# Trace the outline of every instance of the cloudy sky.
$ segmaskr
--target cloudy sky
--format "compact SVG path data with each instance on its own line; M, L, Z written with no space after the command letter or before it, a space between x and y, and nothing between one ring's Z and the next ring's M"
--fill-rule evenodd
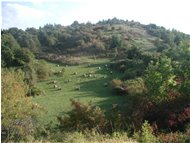
M95 23L101 20L116 17L120 19L127 20L133 20L138 21L144 24L154 23L160 26L165 26L168 30L173 28L188 34L190 34L190 0L26 0L11 0L7 1L3 0L1 3L2 28L5 29L12 27L16 27L24 29L27 27L34 27L38 28L48 23L52 24L56 24L69 25L76 20L81 23L84 22L90 22Z

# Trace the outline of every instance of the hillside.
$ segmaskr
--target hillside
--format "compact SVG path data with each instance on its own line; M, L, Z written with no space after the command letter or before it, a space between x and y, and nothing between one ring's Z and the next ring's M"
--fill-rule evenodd
M114 18L101 21L95 24L89 23L79 23L75 21L70 26L54 25L48 24L38 29L30 28L23 30L16 28L12 28L1 31L2 37L1 57L2 79L2 141L7 142L84 142L130 142L155 143L160 142L164 143L173 142L190 142L190 42L190 35L185 34L175 30L168 30L155 24L143 25L138 22L121 20Z
M157 51L163 48L175 47L179 44L181 40L188 39L190 38L190 36L175 30L170 31L162 27L157 26L154 24L144 25L139 23L139 22L119 20L119 19L114 18L112 19L104 20L99 22L95 24L87 23L81 23L81 24L76 21L69 26L65 26L54 24L55 25L48 24L38 29L32 28L28 28L24 31L20 29L15 28L11 28L7 30L2 30L2 38L6 34L10 34L14 37L21 48L27 48L34 52L38 57L52 60L63 61L64 57L56 55L73 55L77 56L88 55L103 55L112 56L114 52L117 54L122 53L125 49L129 49L133 47L136 47L145 51Z

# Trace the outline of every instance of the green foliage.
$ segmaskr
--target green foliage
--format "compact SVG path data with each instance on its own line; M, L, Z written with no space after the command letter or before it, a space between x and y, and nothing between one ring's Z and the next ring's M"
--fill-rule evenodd
M119 87L123 85L123 81L122 81L118 79L113 79L111 84L112 84L113 89L114 88L119 86Z
M9 136L2 136L8 140L25 139L29 136L33 136L36 131L36 127L33 123L36 115L33 110L35 107L25 96L30 88L28 94L33 96L43 94L43 89L47 90L47 95L51 95L56 94L56 96L40 97L36 97L39 103L44 104L48 111L43 118L43 124L50 118L54 118L57 113L63 108L65 112L69 111L68 100L73 97L75 98L85 94L79 99L86 101L93 98L94 102L104 106L108 106L116 102L123 107L126 103L127 108L123 108L125 114L115 108L110 111L112 113L107 119L100 107L95 107L90 104L86 105L73 101L74 109L66 116L57 118L59 122L58 127L62 130L82 131L87 130L95 130L95 132L114 132L113 137L118 137L119 131L133 130L137 129L145 118L152 124L156 121L157 127L165 129L166 127L178 129L184 128L185 124L189 121L189 100L190 86L189 41L185 42L182 40L189 39L189 36L174 30L170 31L152 24L146 26L137 22L114 19L104 20L96 24L87 23L82 25L76 21L70 26L65 27L60 25L54 25L48 24L38 29L33 28L29 28L24 31L16 28L12 28L2 31L2 67L15 67L19 70L20 66L25 73L15 72L2 74L3 80L2 93L2 125L4 130L7 131ZM105 71L102 65L101 70L95 70L98 64L88 68L79 65L80 68L74 66L65 71L56 66L56 80L64 91L52 90L49 84L45 81L51 74L49 66L43 61L34 61L34 56L31 51L39 58L43 57L49 60L59 61L67 63L79 64L81 62L77 58L68 63L68 57L75 55L105 55L110 55L115 57L115 62L114 69L124 73L121 81L114 78L120 78L121 75ZM149 124L145 122L142 127L140 142L153 142L154 136ZM68 142L86 141L86 136L79 134L73 135L68 135ZM123 97L110 96L111 92L109 87L102 87L103 83L108 83L112 80L112 88L120 95L127 95ZM90 79L84 79L80 76L92 70L95 71L96 76ZM156 47L160 57L158 61L149 50L155 50L151 47ZM151 99L151 96L127 96L130 95L142 95L147 92L150 95L158 97L161 101ZM55 135L54 141L61 141L65 140L61 137L62 131ZM76 71L80 74L71 77L69 72ZM74 86L81 86L81 91L73 91ZM188 96L185 101L175 96ZM147 69L144 81L140 77L144 76L145 69ZM35 86L36 82L44 80L39 83L39 88ZM164 100L171 95L171 100ZM137 103L139 106L137 110L134 108ZM151 55L145 54L144 50ZM173 108L175 104L178 108ZM23 81L27 82L27 86ZM170 115L167 111L171 111ZM160 121L164 118L164 122ZM157 39L154 43L154 39Z
M61 54L80 54L84 55L87 53L91 55L95 53L101 55L110 54L109 51L116 56L120 55L124 51L119 51L122 49L127 49L134 46L141 47L146 50L154 50L153 47L159 47L160 52L161 51L168 48L162 45L166 45L169 47L176 47L180 44L182 40L190 38L189 36L175 30L170 31L162 27L157 26L154 24L147 25L143 25L138 22L130 21L126 20L126 21L115 18L111 19L105 20L99 22L95 24L88 23L80 23L75 21L69 26L65 27L59 24L46 24L45 26L38 29L32 28L27 28L25 31L17 28L11 28L7 30L2 31L3 35L6 34L11 34L16 40L20 47L29 49L33 52L38 55L42 55L42 52ZM155 38L159 39L161 46L157 46L151 39L155 39Z
M15 53L15 61L16 65L20 65L23 66L33 61L34 60L34 56L32 52L31 52L27 49L18 49L20 50L16 50Z
M1 52L2 56L2 66L5 67L9 67L13 65L14 64L15 56L15 51L19 49L20 47L17 42L11 34L3 34L2 37L2 48Z
M188 95L190 95L190 71L189 73L190 69L190 41L183 41L185 42L181 43L181 47L182 51L181 49L180 54L183 57L180 57L178 61L179 61L179 67L176 67L176 71L178 71L180 77L181 76L184 80L184 82L182 82L181 87L181 91Z
M2 35L2 45L3 47L7 47L13 50L15 49L19 49L20 47L16 40L12 35L13 34L7 33L3 34Z
M137 77L137 70L133 68L129 68L131 69L126 69L124 73L124 77L122 78L127 79L133 79Z
M105 143L125 143L123 142L138 143L134 140L130 139L126 133L120 132L114 132L113 135L105 134L101 134L97 132L93 131L79 132L74 131L76 132L56 132L52 134L50 134L48 139L42 141L45 142L54 142L71 143Z
M110 48L121 48L122 46L122 41L120 36L118 35L114 35L111 37Z
M141 143L154 143L158 142L158 140L153 133L153 131L150 125L147 121L146 121L142 124L141 129L139 132L135 133L134 133L133 137L138 141Z
M117 132L128 131L130 130L129 120L125 114L124 116L124 114L119 107L119 105L118 104L114 104L113 103L112 108L109 112L108 110L108 114L107 118L109 121L109 126L106 128L111 128L107 131L110 133L117 135Z
M71 131L78 131L91 130L95 130L99 132L103 132L105 129L107 122L107 121L103 112L99 107L93 107L90 102L86 105L76 101L72 100L70 101L72 102L73 110L67 115L69 116L61 117L57 117L59 123L58 127L62 130Z
M148 24L150 25L146 25L145 27L148 33L161 39L162 41L158 46L157 44L155 45L159 47L159 51L161 51L165 49L167 49L167 47L172 47L172 48L179 45L183 38L183 40L185 40L189 38L183 33L177 31L173 29L172 31L167 30L163 27L156 26L155 24ZM166 47L163 45L167 45Z
M29 63L30 62L34 59L34 55L27 49L21 49L14 37L10 34L3 34L2 37L2 66L5 67L11 67L24 66L24 65Z
M127 50L126 54L127 56L127 58L132 59L137 59L141 57L142 57L142 50L141 52L139 48L138 50L138 48L134 46L135 47L130 48L132 49Z
M123 79L127 80L130 79L134 79L134 78L143 76L147 67L151 60L152 61L156 61L156 57L154 57L154 55L144 53L138 48L134 47L132 48L127 50L123 53L120 54L114 61L111 65L111 67L120 72L124 73L123 75Z
M37 77L35 69L33 63L28 63L30 64L25 65L22 69L25 74L25 80L24 78L25 82L30 86L28 87L32 87L37 81L38 80Z
M24 31L20 29L15 28L12 28L8 29L8 32L12 34L18 43L19 43L20 47L29 49L34 52L35 52L35 53L40 51L41 45L38 39L36 29L34 29L30 28L32 29L31 32L28 28L26 31Z
M111 83L113 91L117 94L120 95L125 95L127 93L127 89L126 86L123 81L122 81L118 79L113 79Z
M127 80L125 83L127 87L127 93L130 95L138 95L141 94L139 95L146 93L146 89L147 90L145 86L144 81L142 78L138 78L131 80Z
M41 89L38 87L34 86L30 88L27 94L29 96L34 96L32 97L36 96L45 95L45 92Z
M156 64L151 63L148 68L147 71L145 79L145 83L147 87L148 91L148 94L154 96L160 96L165 97L167 95L167 91L168 91L170 86L175 86L176 84L176 82L174 80L175 75L174 77L173 69L171 63L171 59L166 57L161 57L158 62L154 63Z
M150 124L146 121L145 121L142 126L141 131L141 142L144 143L152 143L156 142L156 138L153 134L152 128L151 128Z
M2 133L3 131L2 137L3 141L11 141L15 140L16 141L23 140L27 140L28 137L33 136L35 135L36 131L37 128L36 123L37 112L38 108L34 106L35 105L31 102L30 98L27 98L26 95L28 89L27 85L23 82L24 78L24 76L23 72L19 71L7 70L3 70L2 73L2 104L1 108L2 118Z
M35 62L33 66L33 68L34 68L37 75L38 80L44 80L48 78L51 74L51 73L50 69L48 65L45 61L41 60L36 62Z
M113 79L111 83L113 91L114 91L119 94L123 94L127 93L129 95L137 95L146 93L146 89L147 91L145 84L144 85L144 80L141 78L138 78L134 79L128 80L124 82L118 79Z

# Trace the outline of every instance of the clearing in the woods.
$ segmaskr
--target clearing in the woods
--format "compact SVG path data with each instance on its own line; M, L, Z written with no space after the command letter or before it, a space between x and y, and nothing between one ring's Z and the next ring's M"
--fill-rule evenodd
M34 97L34 101L39 104L43 106L44 112L41 116L40 121L45 124L49 123L51 121L56 124L56 116L66 113L72 109L70 100L73 99L85 103L92 102L93 105L97 105L101 107L101 108L105 110L111 108L113 104L123 103L125 98L120 96L114 95L111 89L111 85L110 83L112 79L122 77L118 72L114 71L109 68L110 59L90 59L85 58L82 64L72 66L49 63L50 68L56 72L61 71L64 67L65 71L63 76L52 76L49 80L40 82L39 81L38 86L45 92L45 96L38 96Z

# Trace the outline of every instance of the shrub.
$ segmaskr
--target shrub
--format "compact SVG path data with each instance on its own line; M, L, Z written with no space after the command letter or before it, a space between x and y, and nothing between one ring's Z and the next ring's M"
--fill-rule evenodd
M155 143L157 140L155 136L153 135L153 131L150 125L146 120L142 125L141 130L140 132L134 134L134 138L138 140L139 142L144 143Z
M141 133L141 142L144 143L151 143L156 142L156 138L153 134L153 131L150 125L147 121L145 121L142 126Z
M107 116L107 119L109 119L109 126L111 126L107 128L111 128L109 130L110 133L119 132L125 131L129 129L128 121L129 121L127 117L127 116L124 115L121 111L119 107L120 106L116 104L116 106L114 103L112 109L107 112L111 113Z
M44 80L48 78L51 74L50 69L46 62L42 60L39 61L35 63L34 64L34 68L36 72L38 80Z
M130 95L135 95L142 94L146 92L146 88L144 82L142 78L135 78L137 79L129 80L128 80L125 82L127 87L127 93Z
M23 67L22 69L25 74L25 78L24 81L29 85L29 89L30 88L35 85L38 79L37 76L33 63L30 63L24 66Z
M123 79L132 79L136 77L137 75L137 71L134 69L130 68L130 69L125 70L124 74Z
M112 88L121 87L123 85L123 81L122 81L118 79L113 79L111 83L112 87Z
M137 143L136 141L129 139L128 135L125 133L119 132L115 132L111 135L107 134L102 134L92 131L83 132L78 132L74 131L76 132L57 132L53 134L50 134L50 140L46 141L42 141L45 142L54 142L71 143L126 143L124 142L129 143L127 142L133 143Z
M45 95L45 92L41 89L39 87L33 86L32 88L31 86L31 90L30 88L27 94L29 96L36 96Z
M149 120L151 124L152 123L155 122L156 124L158 129L168 129L174 131L181 130L182 132L185 128L185 126L189 121L190 123L190 108L188 104L190 102L188 98L184 97L180 97L173 99L170 101L163 101L159 103L154 102L153 106L146 112L145 119Z
M152 126L155 132L162 131L160 130L171 131L183 131L185 130L185 126L190 122L190 110L189 103L190 101L188 97L184 95L182 97L182 95L178 97L173 97L173 99L161 100L157 99L153 98L143 98L142 97L141 102L137 102L135 103L139 106L138 107L134 107L133 111L132 109L133 114L132 115L135 126L137 129L139 126L139 124L141 124L143 120L147 120ZM140 97L142 96L137 96Z
M59 123L58 127L61 129L59 130L79 131L90 130L94 129L98 131L99 132L104 132L106 128L107 121L103 112L99 107L93 107L91 103L89 103L86 105L76 101L72 100L71 99L71 103L73 107L72 111L66 116L63 117L59 116L57 118Z
M2 114L2 140L5 141L11 141L28 140L26 139L30 136L34 136L36 132L37 127L36 125L37 109L31 101L30 98L27 98L26 95L28 89L27 85L23 82L24 78L24 73L20 71L9 70L5 70L3 71L2 72L2 88L1 86L2 94L2 104L1 108Z
M159 135L159 138L160 142L167 143L189 143L190 141L190 133L189 135L185 133L175 132L174 133L162 134Z
M113 91L117 94L122 95L126 93L126 88L123 82L124 81L122 81L118 79L113 79L111 83Z

